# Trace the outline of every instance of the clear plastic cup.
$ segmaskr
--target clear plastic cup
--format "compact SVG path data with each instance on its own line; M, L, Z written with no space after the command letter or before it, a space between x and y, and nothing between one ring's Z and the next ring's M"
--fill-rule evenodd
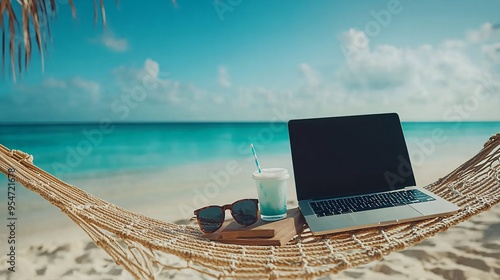
M261 219L267 221L274 221L284 219L287 215L286 199L287 189L287 181L289 177L288 171L283 168L266 168L261 170L261 174L257 171L253 172L252 178L255 180L257 188Z

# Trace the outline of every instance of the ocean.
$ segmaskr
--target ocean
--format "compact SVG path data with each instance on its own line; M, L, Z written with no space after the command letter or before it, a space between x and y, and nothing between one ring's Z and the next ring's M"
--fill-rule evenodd
M0 125L0 143L8 148L21 150L34 156L36 165L50 173L67 178L87 176L104 176L110 173L160 169L177 166L223 159L237 159L246 158L251 155L249 144L253 143L259 155L286 155L290 153L286 123L139 123L102 125L95 123L93 124L42 124ZM410 152L418 162L419 150L427 155L434 144L434 151L458 145L479 147L490 136L500 131L500 122L470 122L458 123L436 122L406 122L403 127Z
M52 173L62 173L66 175L83 175L87 173L98 175L111 172L157 168L210 161L215 159L240 158L250 153L249 143L253 142L256 149L274 154L286 153L289 149L287 132L285 123L270 124L266 123L140 123L136 124L114 124L106 129L101 129L98 124L9 125L0 126L0 143L12 149L18 149L34 155L38 166ZM65 174L69 169L72 174Z
M143 209L145 204L152 209L156 205L162 207L172 201L187 201L182 207L186 217L196 206L191 197L203 191L203 187L230 161L239 162L240 174L231 179L232 198L247 194L236 187L242 186L243 190L254 189L250 175L255 168L249 144L253 142L262 166L269 166L291 168L291 157L286 123L154 123L100 124L96 123L80 124L44 124L0 125L0 143L10 149L22 150L34 156L34 163L46 171L99 197L130 209ZM432 182L457 167L478 152L491 135L500 132L500 122L464 122L460 123L434 122L406 122L402 124L418 183L425 184ZM20 212L25 220L35 222L45 215L56 215L50 208L54 208L35 194L20 186L17 197L21 204ZM6 178L0 175L0 186L7 186ZM199 203L220 203L208 198ZM0 205L5 205L6 196L1 194ZM180 216L179 211L170 213L172 218ZM227 188L218 190L227 194L231 191ZM292 196L294 188L290 187Z

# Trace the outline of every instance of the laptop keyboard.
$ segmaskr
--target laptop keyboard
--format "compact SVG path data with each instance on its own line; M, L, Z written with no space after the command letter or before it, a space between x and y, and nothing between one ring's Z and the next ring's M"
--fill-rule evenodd
M374 194L359 196L336 199L317 201L310 202L310 205L317 216L319 217L335 215L384 208L431 201L436 199L416 189L411 189L409 190L403 190L395 192Z

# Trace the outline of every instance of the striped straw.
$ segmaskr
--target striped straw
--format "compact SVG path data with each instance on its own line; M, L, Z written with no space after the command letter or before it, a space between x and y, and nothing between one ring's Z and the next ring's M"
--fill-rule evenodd
M262 173L258 159L254 148L253 144L250 144L250 145L252 152L252 153L254 157L256 166L257 166L259 174L260 173Z

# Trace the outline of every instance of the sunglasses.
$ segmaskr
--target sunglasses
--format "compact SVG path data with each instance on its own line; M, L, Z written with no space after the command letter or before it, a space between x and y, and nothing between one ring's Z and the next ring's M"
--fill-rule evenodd
M221 206L209 206L198 209L194 211L201 231L205 233L212 233L218 230L223 225L225 218L225 210L230 210L232 216L237 223L247 226L255 223L258 219L258 199L244 199L234 202L234 203Z

